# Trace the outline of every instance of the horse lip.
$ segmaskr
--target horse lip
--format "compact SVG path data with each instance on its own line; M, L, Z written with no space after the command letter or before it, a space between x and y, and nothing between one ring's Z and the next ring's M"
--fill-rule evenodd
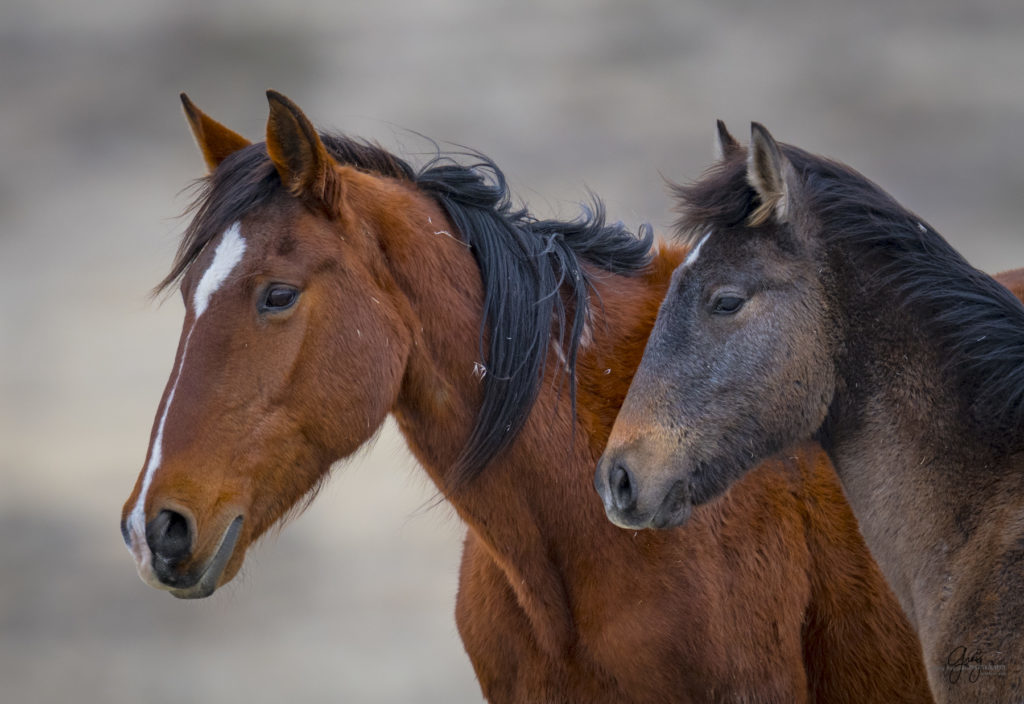
M692 494L689 482L682 480L675 482L666 495L660 507L650 521L650 527L658 530L680 526L686 523L692 514L693 506Z
M218 582L232 555L238 540L243 522L243 516L237 516L226 530L216 552L209 562L196 583L190 587L182 589L170 589L171 595L181 599L193 599L209 597L216 589Z
M650 527L649 522L641 519L636 519L630 516L622 514L616 510L608 511L606 508L606 516L611 523L617 527L626 530L642 530Z

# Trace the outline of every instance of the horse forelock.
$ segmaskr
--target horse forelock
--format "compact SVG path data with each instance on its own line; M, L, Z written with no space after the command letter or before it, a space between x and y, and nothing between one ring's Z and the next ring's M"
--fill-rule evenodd
M685 184L669 182L669 187L677 202L675 207L678 217L674 224L675 239L688 247L695 247L709 231L732 229L745 225L758 205L756 192L747 180L747 162L745 149L740 149L707 170L699 180Z
M267 153L265 144L261 142L247 146L228 156L213 173L194 182L195 197L185 213L192 213L192 220L184 232L169 273L154 289L154 293L159 294L176 284L209 243L233 223L283 190L280 178ZM325 134L319 136L327 150L338 163L387 177L411 182L416 174L406 162L377 145L336 134Z

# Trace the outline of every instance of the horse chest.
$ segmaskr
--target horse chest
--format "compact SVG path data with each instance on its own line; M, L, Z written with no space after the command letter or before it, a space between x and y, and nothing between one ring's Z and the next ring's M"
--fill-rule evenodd
M554 653L543 648L536 624L546 619L557 620L557 608L548 613L527 613L504 572L473 539L467 541L457 607L457 619L461 634L484 691L491 701L699 702L723 700L756 701L802 701L807 689L802 670L789 665L800 660L798 643L787 642L783 634L795 630L770 618L751 619L737 608L726 584L680 567L675 576L653 581L635 573L596 572L561 576L566 582L574 625L573 642L564 652ZM765 647L750 648L752 640Z

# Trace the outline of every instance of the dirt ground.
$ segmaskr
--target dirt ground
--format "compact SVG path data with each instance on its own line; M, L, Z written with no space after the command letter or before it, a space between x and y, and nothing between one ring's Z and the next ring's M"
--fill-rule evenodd
M427 146L408 130L483 150L505 169L517 194L540 215L572 215L588 187L605 198L611 216L633 226L648 219L664 234L673 218L662 178L694 179L710 161L716 117L745 138L750 120L762 121L779 139L839 158L866 173L942 232L976 265L991 272L1024 264L1024 5L1018 1L713 2L653 1L480 3L473 0L290 4L225 0L65 2L58 0L5 0L0 9L0 702L475 702L481 698L452 617L462 529L389 426L374 447L334 470L334 477L309 511L252 551L241 577L206 602L181 602L141 584L118 532L119 511L142 465L155 409L171 366L183 309L177 297L156 305L146 293L165 273L182 227L188 185L202 170L176 96L185 89L204 110L251 138L260 138L266 120L265 88L276 88L296 100L319 125L374 139L416 162Z

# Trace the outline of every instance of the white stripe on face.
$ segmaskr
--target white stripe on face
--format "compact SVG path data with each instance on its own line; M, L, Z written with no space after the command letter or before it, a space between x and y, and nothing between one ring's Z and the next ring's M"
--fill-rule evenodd
M227 229L216 249L214 258L198 284L193 299L193 307L196 320L205 312L211 297L223 283L231 272L241 260L247 245L240 232L240 226L237 221Z
M687 268L693 265L697 261L702 247L712 233L709 230L703 237L694 248L690 251L682 264L682 268Z
M235 222L225 231L215 251L213 260L201 278L192 300L194 315L192 325L185 339L172 387L167 397L150 453L138 499L130 515L128 523L132 538L130 549L136 557L139 573L145 579L149 572L151 557L145 536L145 500L154 476L162 461L162 443L165 424L187 356L189 342L201 315L205 312L213 295L223 284L242 259L247 244L241 235L239 223Z

